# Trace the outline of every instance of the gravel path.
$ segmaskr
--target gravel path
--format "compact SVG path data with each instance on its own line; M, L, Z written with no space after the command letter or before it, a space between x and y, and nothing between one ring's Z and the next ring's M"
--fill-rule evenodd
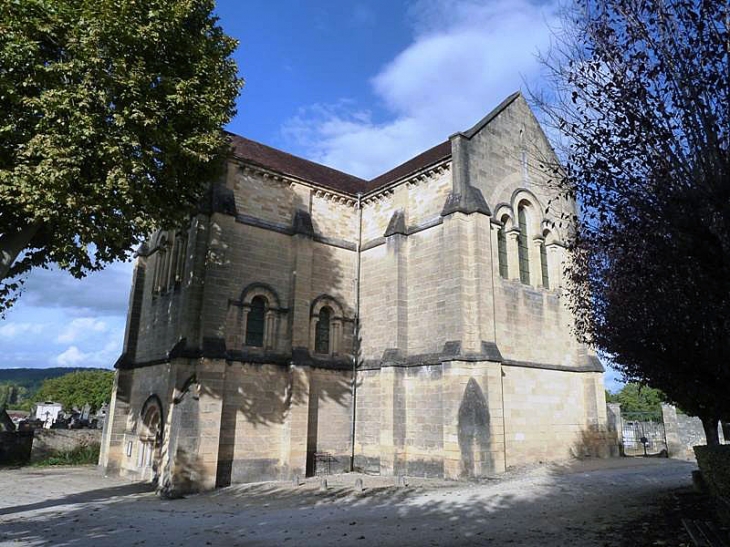
M178 500L160 500L145 486L100 476L94 467L56 468L29 468L0 471L0 546L209 546L377 546L525 545L546 546L614 546L626 541L626 525L657 509L658 500L673 490L689 486L692 463L659 459L614 459L530 468L479 483L456 483L445 481L410 480L406 488L395 488L389 479L359 475L330 476L328 490L320 493L318 480L308 480L296 489L289 483L262 483L234 487ZM363 478L365 491L357 494L353 487L356 478Z

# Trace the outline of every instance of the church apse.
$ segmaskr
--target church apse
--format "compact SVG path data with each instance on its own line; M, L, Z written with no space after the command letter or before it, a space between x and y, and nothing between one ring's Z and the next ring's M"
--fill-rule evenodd
M316 473L320 456L336 459L332 471L348 470L350 464L367 472L468 479L500 472L509 466L561 458L565 452L562 441L588 422L584 393L597 393L590 418L602 420L601 365L568 336L569 313L558 305L564 247L543 210L549 201L538 186L537 173L523 169L519 131L540 143L541 131L518 92L467 132L459 133L369 182L232 134L226 179L212 186L208 200L193 220L185 245L147 245L132 302L125 355L118 361L118 385L103 457L106 467L135 471L134 457L125 452L143 401L156 392L167 415L176 381L196 374L198 399L184 400L162 435L182 449L200 488ZM155 290L161 272L167 272L168 290Z

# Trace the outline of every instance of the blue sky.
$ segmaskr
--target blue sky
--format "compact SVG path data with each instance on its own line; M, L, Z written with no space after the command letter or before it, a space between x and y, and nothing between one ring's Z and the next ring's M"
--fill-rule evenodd
M550 27L557 27L557 3L520 0L416 0L412 1L280 0L219 0L217 10L224 30L241 42L235 57L246 83L238 102L238 113L227 129L253 139L363 177L373 177L448 137L452 132L468 128L514 90L538 85L539 65L534 54L549 47ZM19 367L76 366L111 367L121 351L132 264L120 263L78 281L59 271L38 271L29 276L22 298L0 323L0 368Z

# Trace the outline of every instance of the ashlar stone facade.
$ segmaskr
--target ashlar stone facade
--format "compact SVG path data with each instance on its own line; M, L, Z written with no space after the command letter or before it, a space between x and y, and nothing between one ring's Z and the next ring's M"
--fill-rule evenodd
M548 166L557 164L552 150L522 95L516 92L476 125L369 182L233 135L226 175L211 191L186 231L155 233L138 253L131 295L124 351L118 362L113 401L104 435L101 463L106 470L143 480L156 478L164 490L185 491L353 468L383 474L467 478L496 474L511 466L569 458L582 434L607 422L601 366L593 353L570 337L571 316L561 295L566 252L560 215L574 212L574 204L558 200Z

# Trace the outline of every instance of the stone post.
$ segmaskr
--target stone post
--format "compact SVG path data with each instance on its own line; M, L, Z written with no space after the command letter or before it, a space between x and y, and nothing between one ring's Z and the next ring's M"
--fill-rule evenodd
M612 456L616 456L620 455L623 438L623 427L620 404L618 403L606 403L607 413L607 425L610 432L614 433L615 436L616 450L614 454L612 450Z
M506 235L507 239L508 271L509 280L520 281L519 258L519 253L518 249L519 245L518 241L520 233L518 229L514 228L508 231Z
M545 239L541 236L537 236L532 239L529 250L530 272L530 284L534 287L542 287L542 275L541 254L540 249Z
M289 370L290 380L288 398L290 402L282 429L281 469L288 469L289 478L296 475L305 476L307 467L309 424L309 408L311 384L311 371L309 367L292 365Z
M664 425L668 453L669 457L677 457L681 455L682 451L682 444L680 440L676 407L669 404L662 404L662 418Z
M225 384L226 362L222 360L215 360L203 359L199 364L197 372L198 381L201 386L198 405L199 411L199 445L197 462L199 469L199 490L212 490L216 485L221 428L221 422L223 411L223 400L225 396Z

